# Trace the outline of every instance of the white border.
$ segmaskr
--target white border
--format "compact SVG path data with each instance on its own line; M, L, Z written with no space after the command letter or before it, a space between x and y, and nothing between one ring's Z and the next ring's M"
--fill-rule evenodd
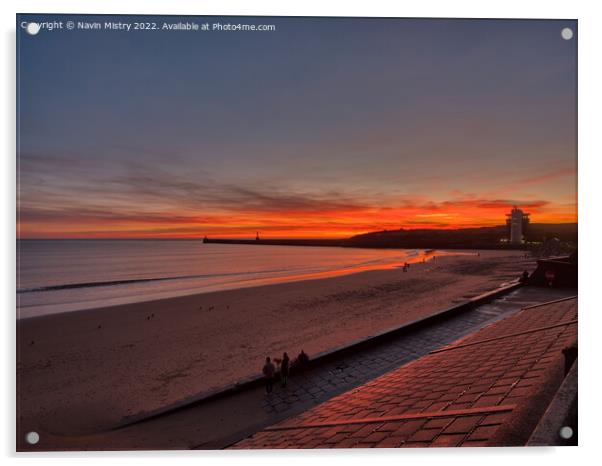
M398 464L402 461L424 465L445 463L482 466L484 459L490 465L543 461L547 464L588 463L602 456L597 446L602 418L602 381L600 375L601 296L596 288L602 276L599 238L602 231L600 200L601 173L599 160L602 155L600 122L602 70L601 64L600 9L594 1L529 1L524 0L488 1L452 0L402 1L305 0L301 2L225 0L212 1L176 0L167 1L151 0L86 0L76 1L6 0L1 3L2 40L2 88L4 107L1 112L4 147L1 170L3 178L0 188L3 212L3 224L1 240L2 276L0 280L3 302L2 312L4 361L1 386L3 404L0 437L3 453L11 463L19 456L26 465L43 456L48 464L62 464L66 461L103 465L107 460L140 464L144 463L161 464L173 457L180 461L204 461L237 464L243 461L251 465L279 462L295 465L318 460L336 464L358 465L370 461ZM65 453L29 455L14 454L15 385L14 330L15 250L15 96L15 12L49 13L191 14L208 15L357 16L520 18L566 18L579 20L579 182L580 282L580 448L508 449L449 449L410 451L380 451L262 452L177 452Z

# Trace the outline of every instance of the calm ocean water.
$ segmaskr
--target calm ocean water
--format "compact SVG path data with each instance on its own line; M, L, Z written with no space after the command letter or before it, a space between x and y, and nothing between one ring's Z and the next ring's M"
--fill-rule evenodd
M274 283L347 274L364 270L395 267L420 256L421 250L379 250L314 247L234 245L204 244L198 240L19 240L17 244L17 302L19 318L176 296Z

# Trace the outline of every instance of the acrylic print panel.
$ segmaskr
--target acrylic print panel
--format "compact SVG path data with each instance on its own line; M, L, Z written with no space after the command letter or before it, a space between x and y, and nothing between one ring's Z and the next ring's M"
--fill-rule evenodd
M578 33L576 20L516 20L60 15L17 15L18 108L17 449L23 451L76 450L223 449L565 445L577 444L577 327L576 71Z

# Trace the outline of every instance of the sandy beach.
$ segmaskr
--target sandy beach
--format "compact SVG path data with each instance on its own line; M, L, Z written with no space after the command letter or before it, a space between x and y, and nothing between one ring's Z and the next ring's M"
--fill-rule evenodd
M259 372L266 354L277 358L284 350L294 357L302 348L310 355L424 316L517 278L524 269L534 269L534 262L518 251L481 251L480 255L444 256L425 263L413 264L406 274L401 269L370 271L344 276L217 292L25 319L17 322L19 341L17 366L19 431L35 430L61 435L74 435L96 432L115 426L124 417L158 409L193 395L228 385Z

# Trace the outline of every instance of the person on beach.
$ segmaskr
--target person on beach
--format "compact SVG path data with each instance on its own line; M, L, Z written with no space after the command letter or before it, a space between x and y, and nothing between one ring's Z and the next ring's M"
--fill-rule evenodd
M280 367L281 386L286 388L289 373L290 361L288 354L284 351Z
M265 378L266 388L266 394L271 393L273 388L273 382L275 370L275 366L271 361L270 357L266 357L266 361L263 367L263 374Z

